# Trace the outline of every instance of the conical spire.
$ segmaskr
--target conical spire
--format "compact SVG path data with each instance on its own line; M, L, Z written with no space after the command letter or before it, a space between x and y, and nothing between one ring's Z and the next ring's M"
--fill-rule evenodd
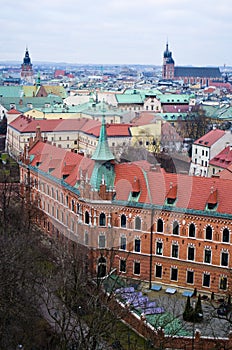
M102 119L102 123L100 131L100 135L99 137L98 144L94 153L93 154L92 159L98 161L104 161L104 162L115 159L115 158L111 151L110 150L108 143L107 135L106 130L105 116L103 115Z

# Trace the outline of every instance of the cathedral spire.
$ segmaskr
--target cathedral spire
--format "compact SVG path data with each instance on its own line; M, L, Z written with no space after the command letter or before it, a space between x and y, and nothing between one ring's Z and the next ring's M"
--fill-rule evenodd
M107 135L106 130L106 126L105 117L103 113L102 122L99 138L98 140L98 144L94 153L93 154L92 159L98 161L107 161L115 159L115 158L110 149L108 143Z

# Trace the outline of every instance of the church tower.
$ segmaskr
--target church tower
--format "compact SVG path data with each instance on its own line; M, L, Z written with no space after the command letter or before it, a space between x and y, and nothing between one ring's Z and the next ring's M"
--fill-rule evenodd
M174 79L174 65L175 63L172 57L172 53L173 52L169 51L168 45L168 41L166 44L166 50L164 51L163 60L163 65L162 78L165 79L170 79L170 80Z
M94 191L100 191L100 197L105 197L106 200L106 195L102 192L108 193L107 197L112 197L113 193L114 181L115 177L114 166L114 162L115 158L111 151L109 147L106 130L105 116L103 115L102 119L102 123L98 143L96 149L91 158L95 161L94 168L90 179L90 183Z
M21 78L22 80L26 80L27 82L32 83L33 81L33 72L31 60L29 54L28 48L26 48L25 55L23 62L21 66Z

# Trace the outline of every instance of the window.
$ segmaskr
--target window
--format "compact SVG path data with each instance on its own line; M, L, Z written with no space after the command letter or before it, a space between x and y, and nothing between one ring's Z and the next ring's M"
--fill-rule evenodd
M189 226L189 237L195 237L195 226L192 222Z
M157 224L157 232L163 232L163 220L162 219L158 219Z
M223 238L222 236L222 241L226 243L229 243L230 239L229 235L229 231L226 227L223 231L223 236L222 234Z
M211 263L211 250L207 249L205 249L204 254L204 262L207 263Z
M206 239L208 240L212 240L212 227L211 226L207 226L206 229Z
M171 270L171 280L176 281L177 281L178 277L178 269L176 267L172 267Z
M135 252L140 252L141 250L141 241L138 237L137 239L136 237L134 247Z
M122 250L126 250L126 237L122 236L120 238L120 249Z
M192 284L194 283L194 272L192 271L187 271L187 278L186 279L187 283Z
M222 252L221 257L221 265L224 266L228 266L228 262L229 258L228 260L229 257L228 252Z
M124 215L121 215L121 227L125 228L126 226L126 215L122 214Z
M204 156L204 150L202 150L202 156Z
M136 216L135 221L135 229L137 230L141 230L141 221L140 217Z
M140 275L140 262L134 262L134 274L139 275Z
M223 290L226 290L227 288L227 277L222 276L220 279L220 284L219 288Z
M203 286L206 287L210 287L210 274L206 273L204 273L203 276Z
M89 224L90 222L89 212L87 211L85 211L85 224Z
M105 248L105 243L106 239L105 241L105 235L99 235L99 248Z
M176 221L174 221L173 224L173 234L175 235L179 235L179 223Z
M172 257L174 258L178 258L178 248L179 248L177 244L173 244L172 247Z
M75 209L75 202L72 198L71 205L71 209L74 213Z
M156 265L155 270L155 277L160 278L162 278L162 265Z
M99 225L102 226L106 226L106 217L104 213L101 213L99 219Z
M208 156L208 151L206 151L205 155Z
M158 255L162 255L163 253L163 243L161 242L157 242L156 245L156 254Z
M194 259L195 254L195 250L194 247L189 246L188 249L188 260L189 260L193 261Z
M126 260L125 259L121 259L120 262L120 268L119 266L120 272L126 272Z

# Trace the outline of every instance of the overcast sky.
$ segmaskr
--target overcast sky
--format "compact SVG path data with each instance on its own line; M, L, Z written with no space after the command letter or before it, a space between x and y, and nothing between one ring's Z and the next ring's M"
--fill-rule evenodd
M73 63L128 64L148 64L161 65L163 53L168 37L169 47L173 54L176 65L195 65L199 66L210 65L218 66L227 65L232 65L232 0L75 0L1 0L0 14L1 22L0 30L1 60L13 60L22 61L26 46L28 46L32 63L38 61L66 62Z

